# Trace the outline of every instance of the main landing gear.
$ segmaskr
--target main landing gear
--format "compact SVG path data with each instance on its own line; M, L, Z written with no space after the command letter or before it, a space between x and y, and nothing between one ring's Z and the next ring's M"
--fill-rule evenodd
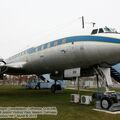
M61 91L62 89L62 87L60 83L57 83L57 80L53 80L55 81L53 85L51 87L51 92L55 94L57 91Z

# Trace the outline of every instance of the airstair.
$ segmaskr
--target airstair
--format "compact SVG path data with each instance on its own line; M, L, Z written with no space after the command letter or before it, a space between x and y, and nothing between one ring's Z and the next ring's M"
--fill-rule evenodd
M120 83L120 64L118 64L111 67L111 77L115 79L113 80L115 80Z

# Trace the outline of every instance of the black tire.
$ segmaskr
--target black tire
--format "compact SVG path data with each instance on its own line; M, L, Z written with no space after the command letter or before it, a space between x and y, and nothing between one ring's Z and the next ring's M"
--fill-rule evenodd
M55 93L56 89L56 87L57 86L53 85L51 87L51 92L54 93Z
M33 89L39 90L41 88L39 86L35 86L35 88Z
M104 97L106 98L102 98L101 101L101 108L107 110L111 107L112 103L113 102L109 99L111 98Z
M61 85L57 85L56 88L56 90L62 90Z

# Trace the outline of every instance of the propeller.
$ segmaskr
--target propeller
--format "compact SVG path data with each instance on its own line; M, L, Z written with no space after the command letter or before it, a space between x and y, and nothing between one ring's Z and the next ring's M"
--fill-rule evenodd
M5 64L7 63L3 60L5 59L0 58L0 62L4 63Z
M4 59L0 58L0 79L2 79L3 81L4 75L3 76L4 72L8 69L7 68L6 66L2 66L2 65L6 65L6 61L5 63Z

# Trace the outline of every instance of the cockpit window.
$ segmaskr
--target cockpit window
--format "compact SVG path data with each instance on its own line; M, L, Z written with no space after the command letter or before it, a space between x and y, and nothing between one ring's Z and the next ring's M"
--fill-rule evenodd
M106 27L104 28L105 32L114 33L119 33L115 30L117 29L111 28Z
M105 27L105 29L104 27L105 32L112 32L110 28Z
M98 29L94 29L91 34L97 34Z
M99 31L99 33L103 33L104 32L102 28L100 28Z
M91 34L104 33L119 33L115 30L117 29L105 27L104 28L94 29L93 30L91 33Z
M116 29L115 28L111 28L111 31L114 33L118 33Z

